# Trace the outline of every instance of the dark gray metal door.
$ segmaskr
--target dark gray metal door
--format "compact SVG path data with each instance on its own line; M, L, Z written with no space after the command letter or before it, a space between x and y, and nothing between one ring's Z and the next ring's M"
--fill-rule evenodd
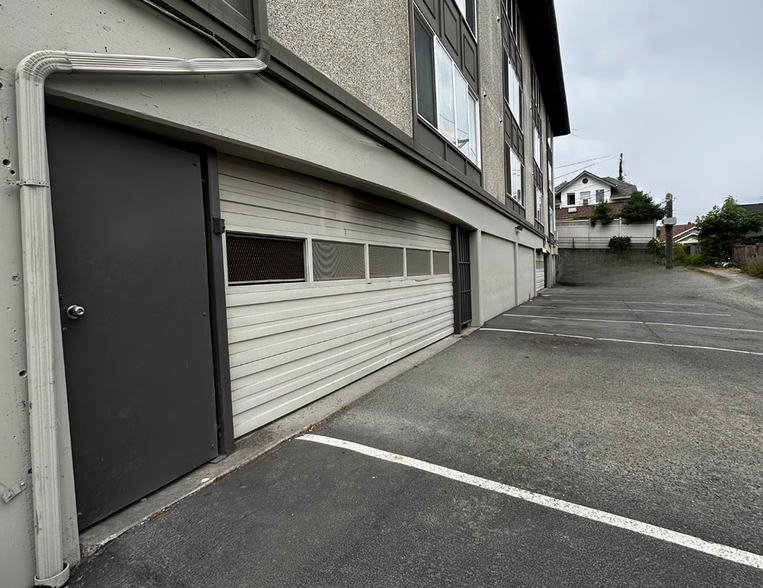
M58 279L79 528L83 528L132 503L217 455L217 430L203 195L199 155L62 113L48 113L48 138Z

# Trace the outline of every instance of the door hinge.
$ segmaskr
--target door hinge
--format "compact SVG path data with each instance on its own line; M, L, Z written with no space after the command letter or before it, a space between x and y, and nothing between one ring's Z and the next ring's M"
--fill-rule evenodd
M214 234L221 234L225 233L225 221L223 218L219 218L213 217L212 220L212 230Z
M9 488L2 494L2 498L5 503L8 503L19 494L26 488L26 481L21 481L15 485Z

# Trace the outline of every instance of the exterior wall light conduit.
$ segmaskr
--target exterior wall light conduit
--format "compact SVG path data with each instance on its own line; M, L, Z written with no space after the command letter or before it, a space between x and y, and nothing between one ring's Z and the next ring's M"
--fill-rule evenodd
M36 570L35 586L63 587L69 577L69 564L63 561L63 548L60 488L58 431L56 400L66 393L63 379L56 381L56 375L64 372L56 367L60 330L49 174L45 127L44 85L49 76L58 73L169 75L211 75L259 73L267 67L269 59L268 49L260 49L254 58L205 58L188 60L169 57L42 51L31 54L21 61L16 70L16 84L22 241L26 339L33 496Z

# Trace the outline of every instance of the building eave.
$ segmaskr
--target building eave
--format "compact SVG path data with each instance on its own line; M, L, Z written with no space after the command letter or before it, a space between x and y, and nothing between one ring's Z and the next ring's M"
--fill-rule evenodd
M552 129L553 137L564 136L570 134L570 126L563 72L560 46L555 9L553 0L517 0L524 20L531 52Z

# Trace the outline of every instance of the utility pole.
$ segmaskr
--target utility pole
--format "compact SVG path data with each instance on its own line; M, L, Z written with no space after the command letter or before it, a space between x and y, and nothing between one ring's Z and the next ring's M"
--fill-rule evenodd
M624 181L623 168L623 155L621 152L620 156L619 169L618 180L620 181Z
M673 216L673 195L669 192L666 196L666 210L667 216L664 220L664 225L666 234L665 263L666 270L669 270L673 269L673 227L676 223L676 219Z

